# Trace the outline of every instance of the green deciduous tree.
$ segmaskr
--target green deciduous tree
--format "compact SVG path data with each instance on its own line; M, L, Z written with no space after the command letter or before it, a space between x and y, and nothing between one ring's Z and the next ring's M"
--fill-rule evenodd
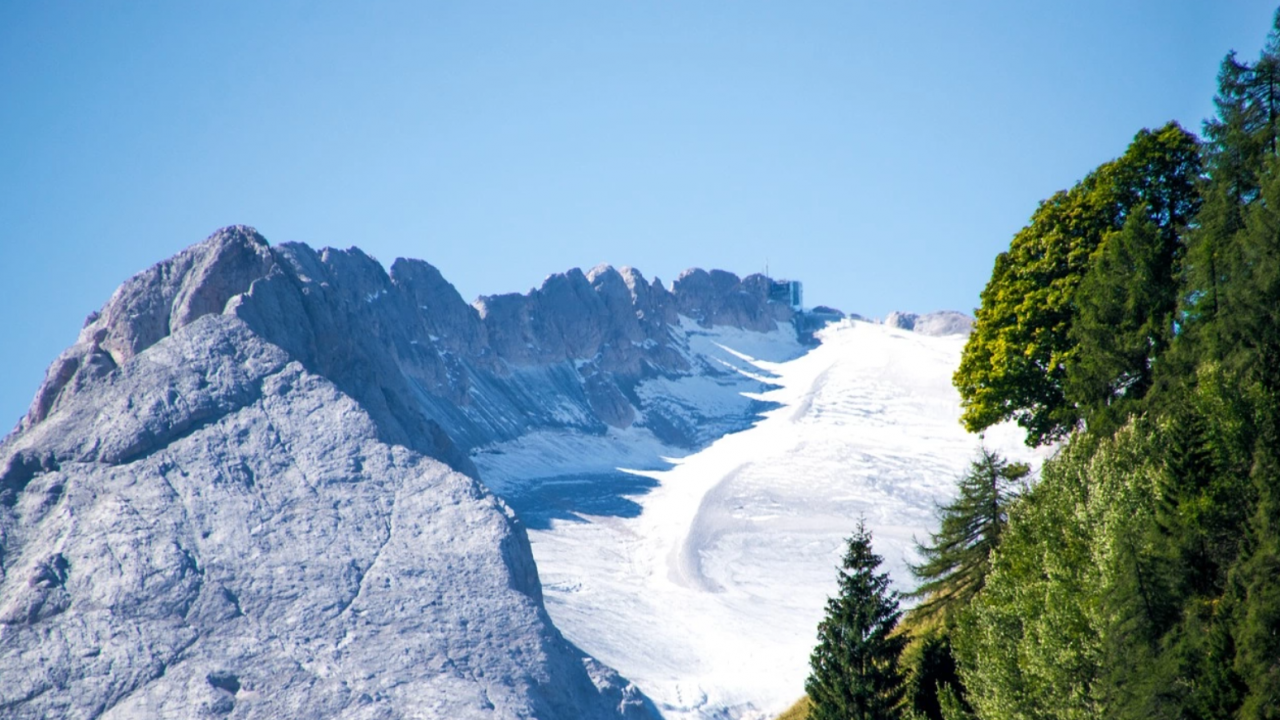
M1073 397L1067 386L1069 369L1078 362L1080 336L1071 336L1078 317L1078 292L1107 236L1120 234L1135 215L1133 231L1127 238L1141 243L1111 255L1110 269L1134 260L1148 264L1152 278L1159 278L1156 300L1113 293L1106 282L1125 279L1114 272L1103 273L1089 288L1100 295L1099 314L1128 313L1132 333L1163 339L1170 333L1176 305L1180 234L1198 207L1197 182L1200 170L1197 140L1174 122L1158 130L1139 132L1123 156L1099 167L1077 185L1041 203L1028 225L1015 236L1008 251L998 256L993 274L982 294L975 325L953 380L962 396L964 425L973 432L1012 418L1027 430L1028 444L1042 444L1066 436L1081 419L1080 403L1104 405L1112 379L1092 380L1077 387L1101 394L1101 399ZM1139 361L1128 362L1114 370L1130 374L1149 365L1150 353ZM1161 330L1152 333L1151 322ZM1141 344L1138 338L1124 344Z
M1123 157L1100 167L1075 187L1046 202L998 260L957 378L970 429L1013 417L1023 424L1032 443L1066 436L1067 442L1045 465L1038 483L1012 503L982 587L953 616L949 638L967 700L982 720L1072 718L1280 719L1280 313L1280 12L1261 57L1251 65L1230 54L1220 68L1216 118L1206 123L1199 166L1193 139L1174 126L1138 136Z
M969 701L983 720L1059 719L1086 720L1106 716L1097 685L1103 651L1099 602L1106 563L1100 563L1091 540L1098 515L1104 510L1087 477L1092 453L1091 445L1074 441L1042 469L1040 481L1013 506L984 587L958 618L952 641Z
M906 638L892 633L901 615L897 593L891 590L887 573L876 572L883 559L872 551L870 533L860 521L854 535L849 538L839 577L839 595L828 600L825 617L818 629L818 644L810 657L811 673L804 687L812 703L811 720L882 720L899 718L903 685L898 663Z

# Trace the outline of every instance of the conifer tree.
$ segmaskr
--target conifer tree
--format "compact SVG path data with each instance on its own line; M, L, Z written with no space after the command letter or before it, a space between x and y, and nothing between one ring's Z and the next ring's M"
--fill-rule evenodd
M917 636L917 628L908 626L911 639L903 654L906 706L914 715L914 720L950 720L973 716L973 710L966 700L966 692L960 677L953 651L950 629L937 627L925 629ZM911 621L909 613L904 623Z
M1241 266L1237 239L1244 227L1247 208L1259 199L1266 159L1277 154L1277 121L1280 117L1280 11L1277 12L1259 60L1252 64L1239 60L1233 51L1221 62L1215 103L1217 115L1204 123L1204 161L1207 178L1203 192L1205 202L1189 238L1183 290L1183 313L1189 333L1196 337L1196 350L1200 357L1220 359L1231 343L1218 335L1217 319L1239 314L1223 291L1234 281L1233 274Z
M895 720L901 717L900 703L903 693L903 681L897 664L907 638L891 633L900 617L898 594L890 589L888 573L876 573L883 559L872 551L871 535L862 521L849 539L839 576L840 595L828 600L826 614L818 629L818 644L811 656L811 673L804 686L812 704L809 717L813 720Z
M1007 520L1007 508L1018 495L1016 490L1029 472L1028 465L1010 463L984 447L959 481L956 500L939 508L940 527L927 544L918 544L917 548L926 562L910 568L921 585L909 595L923 601L909 612L904 623L911 637L904 659L908 704L917 715L931 720L965 716L971 712L952 652L951 637L958 614L983 588L990 567L991 555L998 544Z
M1109 434L1121 425L1127 413L1151 386L1154 360L1171 340L1176 291L1170 264L1161 256L1158 229L1142 214L1133 214L1120 232L1108 234L1077 294L1077 318L1069 335L1079 349L1068 368L1067 397L1077 402L1089 430Z
M924 599L911 613L918 618L939 615L945 618L966 605L982 588L990 568L990 556L998 544L1007 520L1007 508L1016 496L1016 489L1029 473L1028 465L1008 462L993 451L983 448L960 480L956 499L940 509L940 527L937 533L932 533L929 544L917 545L926 562L910 568L921 584L909 596Z

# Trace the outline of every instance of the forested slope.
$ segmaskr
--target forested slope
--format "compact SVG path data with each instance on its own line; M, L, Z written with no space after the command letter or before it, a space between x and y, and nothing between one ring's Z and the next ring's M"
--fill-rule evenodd
M1249 63L1230 53L1220 67L1215 113L1198 136L1174 123L1138 132L1125 152L1045 201L997 259L954 381L961 394L966 428L977 433L1012 419L1025 429L1027 445L1058 448L1033 483L1026 468L985 449L960 481L957 498L940 510L940 528L922 545L915 604L895 630L909 641L899 658L859 657L881 670L896 661L902 686L881 682L881 697L903 697L897 707L854 716L1000 720L1112 718L1280 718L1280 139L1280 13L1259 58ZM844 717L869 686L867 673L848 663L846 702L811 694L811 717ZM814 674L824 673L815 652Z
M1228 55L1221 67L1215 115L1198 138L1175 124L1139 132L1125 153L1043 203L996 263L955 381L964 399L966 425L974 432L1011 418L1026 428L1028 444L1064 443L1034 486L1009 503L981 591L941 617L918 612L907 618L917 637L941 638L954 657L959 679L934 676L916 660L913 679L965 699L948 713L917 705L927 716L974 714L981 718L1280 718L1280 162L1277 158L1277 121L1280 116L1280 28L1278 24L1256 62Z

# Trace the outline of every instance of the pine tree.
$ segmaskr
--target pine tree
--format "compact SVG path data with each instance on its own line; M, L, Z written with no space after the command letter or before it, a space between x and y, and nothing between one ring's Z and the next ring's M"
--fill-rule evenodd
M890 591L888 573L876 573L883 559L872 552L870 533L861 520L854 534L849 540L839 576L840 594L828 600L826 616L818 628L818 644L811 656L811 673L804 686L812 704L810 720L886 720L901 718L900 702L903 694L903 681L897 664L907 638L891 633L901 615L897 591Z
M1154 372L1173 338L1184 249L1182 234L1201 203L1194 183L1200 171L1199 144L1195 138L1173 122L1156 132L1140 131L1119 167L1130 176L1170 178L1161 184L1131 177L1120 184L1135 191L1119 202L1139 201L1127 209L1122 227L1105 234L1075 295L1076 315L1068 337L1077 348L1068 358L1065 399L1076 405L1091 432L1109 435L1135 410L1154 382Z
M1204 123L1204 168L1208 178L1203 189L1204 206L1197 216L1188 243L1181 311L1187 330L1197 339L1193 349L1202 358L1220 359L1230 347L1230 339L1220 338L1216 320L1239 315L1244 310L1233 307L1223 291L1234 281L1233 273L1241 267L1238 244L1248 208L1259 200L1267 158L1277 155L1277 126L1280 119L1280 10L1276 13L1273 26L1259 60L1252 64L1239 60L1233 50L1222 62L1218 77L1218 91L1215 97L1216 115Z
M1079 405L1089 430L1109 434L1120 426L1136 400L1144 396L1151 384L1154 361L1172 335L1172 315L1177 300L1169 266L1158 256L1158 229L1142 214L1133 214L1120 232L1108 234L1077 294L1078 315L1070 334L1080 350L1068 368L1067 395ZM1165 274L1166 283L1156 279Z
M940 509L940 527L927 545L918 545L918 551L926 558L924 563L910 568L921 584L909 596L924 599L911 613L920 619L940 614L945 619L966 605L982 588L990 568L990 555L997 545L1007 520L1007 508L1016 495L1015 489L1030 471L1028 465L1008 462L994 452L984 448L960 480L956 499Z
M939 509L940 527L927 545L916 545L926 561L910 568L922 585L909 595L923 601L908 613L904 625L912 638L904 657L908 704L918 716L932 720L948 717L960 717L972 712L952 654L951 637L958 614L984 586L992 553L998 544L1007 519L1007 508L1017 496L1015 489L1030 471L1027 465L1009 463L993 452L984 448L959 481L957 499Z

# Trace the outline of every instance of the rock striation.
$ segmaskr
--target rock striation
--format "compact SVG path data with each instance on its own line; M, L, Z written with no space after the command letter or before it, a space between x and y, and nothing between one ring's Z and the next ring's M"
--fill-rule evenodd
M475 481L408 447L385 443L374 419L349 396L229 315L207 315L124 361L99 385L64 398L49 416L8 441L0 513L0 716L18 718L356 717L646 717L646 702L635 689L562 639L543 611L540 587L525 533L507 509Z
M634 394L635 385L645 378L718 371L698 364L677 331L681 315L704 327L728 326L757 331L772 330L793 320L792 308L768 300L769 280L760 274L742 278L724 271L686 270L668 290L659 279L648 281L636 269L602 266L552 275L530 293L484 296L469 306L433 266L419 260L396 259L389 270L356 248L318 250L294 242L272 247L250 227L232 226L126 282L101 311L90 316L77 342L54 362L19 430L33 427L66 402L157 341L207 314L228 314L243 320L256 336L279 347L312 372L331 381L378 419L379 438L440 459L461 472L475 474L466 452L484 444L518 437L532 428L567 428L598 433L609 427L625 427L643 416L643 401ZM689 428L663 440L688 447L701 439Z
M684 324L770 331L791 320L792 309L768 301L769 279L698 270L685 273L669 288L627 267L559 273L528 294L489 296L468 305L432 265L398 259L389 270L360 251L269 244L250 227L229 227L125 282L52 365L26 416L0 446L0 693L0 717L167 717L538 718L651 717L654 709L636 688L565 641L547 617L525 530L507 507L480 484L469 453L478 447L546 428L601 433L610 427L649 426L667 442L699 443L699 418L660 421L635 387L646 378L720 372L689 351Z

